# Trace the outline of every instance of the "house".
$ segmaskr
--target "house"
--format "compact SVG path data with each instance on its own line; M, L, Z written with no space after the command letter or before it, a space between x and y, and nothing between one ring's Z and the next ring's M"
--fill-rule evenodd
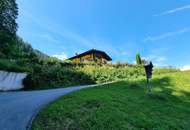
M112 60L110 56L104 52L99 50L93 49L90 50L80 54L75 54L77 55L68 59L69 60L70 60L74 62L94 62L103 63L107 63L107 62Z

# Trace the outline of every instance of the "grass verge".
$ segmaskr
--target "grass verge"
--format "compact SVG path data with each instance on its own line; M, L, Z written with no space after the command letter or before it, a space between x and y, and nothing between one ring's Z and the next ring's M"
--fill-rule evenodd
M190 127L190 115L189 117L190 109L190 72L177 72L179 73L167 74L157 77L156 75L152 81L153 90L152 94L146 95L146 84L145 80L123 81L110 85L83 90L64 96L55 102L49 105L49 106L39 113L33 124L32 130L188 130Z

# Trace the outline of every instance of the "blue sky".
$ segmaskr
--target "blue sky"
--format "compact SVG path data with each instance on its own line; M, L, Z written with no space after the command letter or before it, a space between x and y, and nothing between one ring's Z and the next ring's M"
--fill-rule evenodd
M71 57L76 53L80 53L93 48L105 51L112 57L114 62L119 61L132 63L134 62L136 53L140 53L142 57L153 61L156 66L166 66L171 65L177 67L190 67L190 0L111 0L36 0L32 0L28 1L24 0L17 0L19 7L19 15L18 22L19 26L18 33L23 39L31 44L35 48L49 55L61 56L63 58Z

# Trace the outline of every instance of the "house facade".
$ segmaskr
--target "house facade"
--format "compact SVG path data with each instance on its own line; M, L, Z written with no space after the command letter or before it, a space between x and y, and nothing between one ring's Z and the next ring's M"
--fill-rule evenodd
M90 50L80 54L75 54L77 55L68 59L74 62L84 62L82 63L93 62L102 63L104 64L112 60L110 56L104 52L99 50L92 49Z

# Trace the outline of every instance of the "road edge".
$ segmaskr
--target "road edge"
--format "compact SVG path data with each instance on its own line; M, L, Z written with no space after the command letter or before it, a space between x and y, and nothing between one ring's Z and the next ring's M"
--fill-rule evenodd
M59 96L51 101L43 105L38 109L35 111L30 120L26 126L26 130L31 130L34 119L35 119L41 110L42 110L50 104L57 100L58 99L63 96L67 94L71 94L70 93L84 89L96 87L110 84L117 82L118 81L111 81L113 82L109 82L98 84L88 85L73 87L68 87L64 89L73 88L79 88L77 89L72 91L62 95L62 96Z

